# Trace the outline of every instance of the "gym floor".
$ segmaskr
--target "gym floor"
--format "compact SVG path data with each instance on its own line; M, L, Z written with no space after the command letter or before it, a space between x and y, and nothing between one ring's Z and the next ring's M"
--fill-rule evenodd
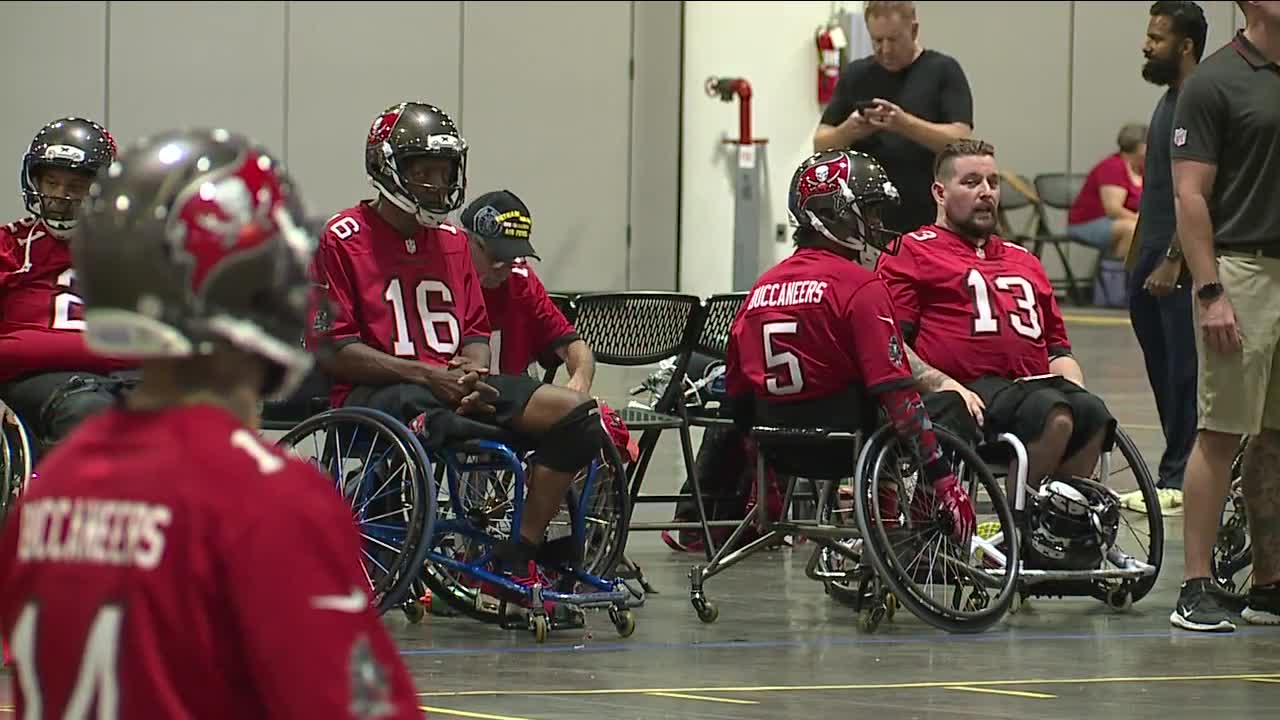
M720 606L716 624L701 623L689 603L687 572L703 556L672 553L653 531L632 533L627 549L657 590L638 611L635 635L620 640L605 613L588 613L588 629L552 632L545 645L536 645L528 631L507 631L466 619L428 616L421 625L409 625L400 613L389 614L386 621L401 646L430 716L512 720L587 718L635 719L851 717L868 713L895 718L1011 717L1070 718L1259 718L1280 716L1280 629L1243 625L1232 635L1193 634L1171 628L1168 621L1182 573L1182 517L1167 516L1164 563L1156 590L1122 614L1093 599L1035 599L982 635L951 636L932 629L903 609L871 635L859 632L853 611L834 602L803 571L812 546L759 554L707 581L706 595ZM1072 337L1092 388L1102 394L1154 469L1163 445L1140 351L1124 313L1068 313ZM681 481L676 434L665 434L647 477L645 493L676 492ZM616 406L625 405L627 389L650 371L600 368L596 391ZM636 519L669 520L671 506L639 505Z

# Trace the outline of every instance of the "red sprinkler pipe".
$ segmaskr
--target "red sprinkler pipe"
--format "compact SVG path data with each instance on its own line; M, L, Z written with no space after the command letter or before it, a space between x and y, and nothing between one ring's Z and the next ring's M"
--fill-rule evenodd
M742 145L751 145L754 141L751 130L751 106L752 90L748 81L744 78L718 78L712 77L707 80L706 88L708 96L713 97L719 96L720 100L724 102L731 102L736 95L739 100L739 137L735 143Z

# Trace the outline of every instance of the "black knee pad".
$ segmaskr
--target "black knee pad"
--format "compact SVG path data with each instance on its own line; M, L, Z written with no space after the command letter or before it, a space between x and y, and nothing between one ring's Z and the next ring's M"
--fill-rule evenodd
M79 423L90 416L111 406L115 399L120 383L113 381L105 382L96 377L75 375L53 392L42 407L35 428L38 441L45 448L51 447L63 438Z
M1100 430L1104 432L1102 448L1105 453L1114 442L1116 423L1102 399L1088 392L1077 392L1068 396L1074 424L1072 435L1065 450L1064 458L1069 458L1082 449Z
M599 451L606 439L597 401L591 400L574 408L544 434L538 442L536 463L559 472L574 472L586 466Z

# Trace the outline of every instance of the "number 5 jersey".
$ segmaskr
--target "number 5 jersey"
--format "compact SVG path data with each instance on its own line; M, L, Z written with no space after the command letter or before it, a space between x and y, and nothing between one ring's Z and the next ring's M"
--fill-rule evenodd
M934 224L904 235L898 254L879 257L878 272L888 289L903 332L921 359L964 385L984 376L999 376L1007 379L1048 374L1050 357L1070 354L1070 343L1052 286L1038 258L1022 247L993 235L979 248L947 229Z

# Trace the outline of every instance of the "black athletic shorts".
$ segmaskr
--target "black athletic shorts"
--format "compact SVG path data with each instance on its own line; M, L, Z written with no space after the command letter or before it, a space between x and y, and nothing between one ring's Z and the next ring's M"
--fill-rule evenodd
M1103 449L1109 448L1113 442L1116 423L1103 400L1076 384L1059 375L1029 380L1013 381L998 377L982 377L968 386L982 398L986 407L984 429L988 439L994 439L999 433L1010 432L1024 443L1034 442L1041 434L1049 416L1055 407L1067 406L1072 414L1074 429L1063 457L1069 457L1076 453L1099 431L1105 431Z
M426 386L409 383L380 386L357 386L350 392L344 406L367 407L382 411L407 424L419 415L426 413L426 442L435 448L464 440L487 439L511 443L524 448L532 448L533 438L522 436L511 427L513 421L521 415L534 393L544 384L540 381L527 375L491 375L483 380L498 391L499 397L491 403L496 411L489 415L462 415L441 403Z

